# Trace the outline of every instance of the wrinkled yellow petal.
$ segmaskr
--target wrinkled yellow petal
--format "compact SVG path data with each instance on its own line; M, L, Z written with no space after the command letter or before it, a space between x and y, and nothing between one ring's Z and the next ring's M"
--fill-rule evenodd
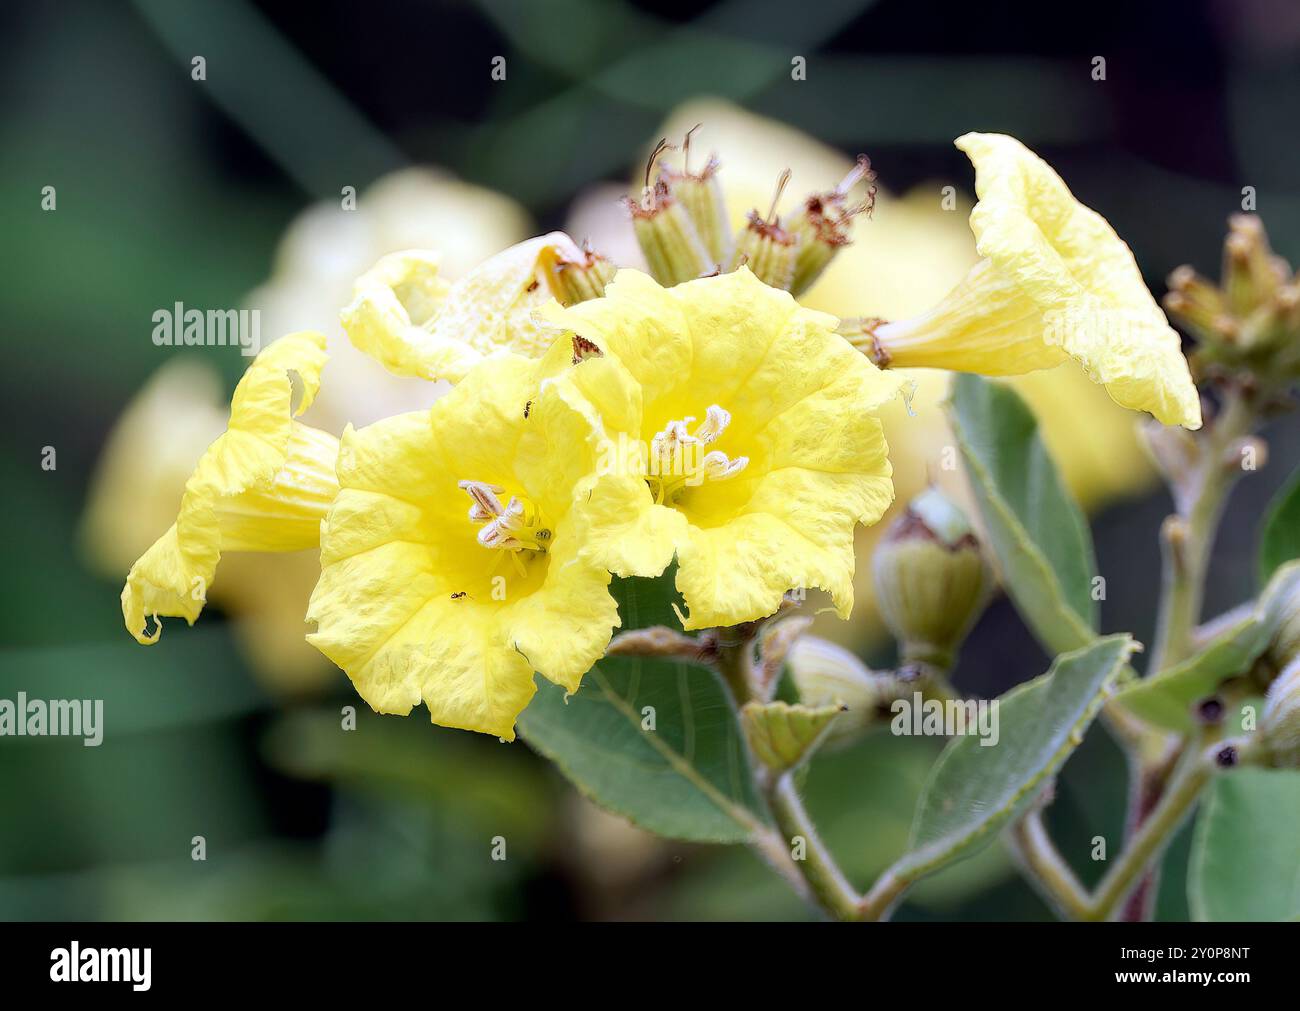
M343 311L343 323L353 344L396 374L458 382L471 368L488 357L507 350L531 358L541 357L552 344L556 332L534 317L534 310L557 295L553 270L557 257L574 258L582 255L566 234L555 232L517 244L494 256L448 287L436 277L436 258L430 253L410 252L388 256L358 280L354 301Z
M316 528L334 491L333 468L337 444L328 434L311 430L292 419L314 399L325 358L324 337L317 333L300 333L284 337L267 347L254 361L235 390L227 431L204 453L186 485L177 520L132 567L121 595L126 628L143 644L155 642L161 633L160 622L151 634L146 633L146 617L179 616L192 624L203 608L222 550L296 551L316 544ZM296 412L291 412L294 388L291 376L297 376L301 392Z
M548 363L505 353L479 366L429 411L402 415L344 435L339 456L339 492L321 528L321 576L307 615L318 627L308 640L348 673L361 697L379 712L406 714L423 700L435 723L513 738L515 720L534 693L534 670L572 692L603 651L619 621L606 570L580 558L571 513L577 477L590 472L590 446L575 414L540 408L539 378ZM484 481L532 504L550 534L547 551L516 554L478 543L480 525L468 516L471 499L458 487L460 481ZM563 460L570 451L589 461L573 467Z
M872 413L899 392L900 377L876 369L834 332L835 318L800 307L788 293L767 287L745 269L664 289L640 272L622 270L600 298L565 309L553 303L541 311L545 317L595 343L603 352L549 383L544 394L594 414L604 450L592 490L577 505L585 556L621 575L655 575L678 557L677 584L690 611L686 628L734 624L773 613L787 589L822 588L829 592L842 616L852 608L853 526L876 521L892 499L891 471L882 429ZM646 450L671 421L703 418L713 404L730 413L724 432L706 448L748 461L727 479L677 482L669 502L653 491Z
M956 142L976 166L978 202L970 217L982 260L940 304L921 317L883 326L876 331L879 344L893 365L937 367L993 375L1014 375L1051 367L1073 359L1122 406L1151 413L1164 423L1200 427L1199 400L1177 337L1144 285L1131 252L1101 215L1079 203L1052 168L1013 138L992 134L967 134Z

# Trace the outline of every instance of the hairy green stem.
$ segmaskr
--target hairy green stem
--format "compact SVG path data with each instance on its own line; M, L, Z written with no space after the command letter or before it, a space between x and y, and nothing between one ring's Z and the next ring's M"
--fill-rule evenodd
M737 708L754 698L756 683L756 674L754 668L754 656L752 639L742 638L738 641L724 642L721 637L732 630L719 629L720 638L715 666L727 684Z
M757 835L751 842L761 856L790 882L798 894L812 902L837 919L852 919L856 911L857 895L822 842L798 794L790 773L782 774L773 782L751 754L755 786L766 799L780 832ZM726 682L737 708L756 697L758 681L754 652L754 639L749 630L719 629L715 667ZM802 860L792 855L794 840L802 838Z
M902 895L915 879L899 876L892 867L881 874L868 892L860 901L857 912L857 919L872 922L883 920L889 917Z
M1182 661L1193 652L1195 629L1200 617L1209 562L1216 532L1229 493L1243 470L1229 461L1228 455L1234 443L1249 434L1255 422L1255 413L1244 396L1234 391L1227 394L1222 410L1200 448L1200 458L1193 473L1184 476L1185 483L1174 489L1177 512L1166 520L1161 532L1163 563L1162 590L1150 670L1154 674Z
M1052 842L1043 823L1041 810L1036 808L1012 826L1006 837L1013 854L1031 883L1062 919L1085 920L1090 918L1091 909L1089 895Z
M1243 468L1229 458L1233 446L1252 431L1258 417L1247 396L1234 389L1227 392L1221 410L1201 442L1197 461L1191 472L1172 476L1176 513L1167 518L1161 529L1162 581L1156 631L1149 669L1151 675L1180 663L1194 653L1209 564L1216 534L1228 497ZM1147 819L1161 799L1172 763L1178 755L1178 741L1153 729L1125 744L1131 768L1126 835L1130 841L1142 832ZM1146 920L1152 915L1158 883L1158 868L1151 868L1137 886L1124 913L1125 920Z
M774 817L786 842L793 847L801 840L800 855L794 858L796 865L818 903L827 913L840 920L859 919L859 897L820 838L799 796L791 772L778 777L768 795Z
M1107 919L1121 901L1125 899L1149 866L1157 860L1172 836L1192 810L1202 790L1213 773L1201 754L1192 751L1174 774L1167 788L1130 840L1120 858L1105 875L1095 891L1092 903L1092 919Z
M1013 826L1008 838L1013 851L1033 883L1059 912L1073 919L1097 921L1111 918L1125 899L1139 886L1139 880L1160 856L1172 836L1190 813L1203 789L1213 774L1212 764L1199 749L1190 749L1173 775L1168 787L1129 841L1117 861L1104 876L1092 894L1084 890L1046 832L1039 811L1032 812Z

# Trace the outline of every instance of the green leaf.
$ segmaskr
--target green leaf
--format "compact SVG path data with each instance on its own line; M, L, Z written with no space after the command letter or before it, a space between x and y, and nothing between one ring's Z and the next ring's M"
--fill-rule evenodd
M1277 630L1284 602L1300 589L1300 561L1284 565L1275 573L1251 612L1218 635L1202 650L1185 661L1157 675L1126 685L1116 696L1116 701L1139 716L1159 726L1181 732L1194 730L1193 707L1201 700L1214 694L1225 680L1245 674L1269 645Z
M1300 771L1244 768L1219 776L1212 785L1196 827L1188 878L1189 905L1194 919L1217 921L1282 921L1300 918L1300 775Z
M687 840L726 843L746 842L766 821L755 790L734 704L716 672L678 659L609 656L585 676L581 689L566 701L563 690L539 680L539 691L518 724L527 743L555 763L580 791L603 806L660 835ZM655 580L615 580L613 587L625 630L663 625L680 630L673 608L672 571Z
M917 809L909 852L894 867L895 874L905 879L916 879L969 855L991 841L996 831L1031 803L1039 787L1060 769L1104 704L1108 692L1136 646L1126 634L1101 638L1083 649L1058 657L1049 672L1013 689L998 700L998 743L986 747L978 736L970 734L954 737L937 760Z
M1298 468L1271 501L1262 523L1258 559L1259 585L1264 586L1280 566L1289 561L1300 558L1300 468Z
M1098 606L1092 595L1096 566L1089 530L1079 509L1064 487L1040 435L1035 417L1012 388L971 375L959 375L954 379L948 409L992 549L999 562L1005 588L1028 625L1052 655L1080 648L1095 639Z

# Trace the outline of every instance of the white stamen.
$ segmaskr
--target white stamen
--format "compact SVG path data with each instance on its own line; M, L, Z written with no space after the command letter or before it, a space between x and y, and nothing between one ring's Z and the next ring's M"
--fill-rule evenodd
M502 514L504 510L497 496L504 493L504 488L484 482L461 480L457 486L470 495L474 502L469 511L469 519L474 522L482 522Z
M702 471L707 478L714 480L725 480L735 476L747 467L750 458L743 456L732 459L722 452L714 450L706 454L702 463Z
M715 403L707 408L704 420L693 432L689 428L696 420L693 416L671 421L651 440L651 455L647 477L659 502L671 502L685 487L697 485L708 479L723 480L733 477L748 466L748 457L731 458L724 452L715 449L700 457L700 448L716 442L725 433L732 419L731 413Z
M460 481L457 485L474 499L468 515L471 521L484 524L477 535L477 541L484 547L502 549L513 552L524 550L544 552L551 537L551 531L544 527L535 507L531 507L514 495L504 507L498 496L504 493L504 489L486 482Z
M720 437L729 425L731 420L731 413L716 404L707 408L705 421L701 424L696 433L697 438L703 443L708 444L713 442Z

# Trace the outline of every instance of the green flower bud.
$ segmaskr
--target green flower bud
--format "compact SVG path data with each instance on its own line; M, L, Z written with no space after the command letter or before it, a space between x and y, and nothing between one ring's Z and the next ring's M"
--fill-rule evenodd
M789 290L794 274L797 239L781 227L778 220L766 221L755 212L751 212L747 225L737 235L730 266L732 270L745 265L759 279L770 286Z
M1179 267L1170 276L1164 304L1171 317L1198 340L1198 347L1189 359L1196 375L1212 379L1237 372L1257 376L1270 384L1300 377L1300 289L1288 263L1273 252L1263 225L1255 215L1244 214L1232 216L1223 249L1223 273L1217 287L1188 267Z
M812 286L841 248L851 243L852 219L863 212L870 218L876 197L875 174L870 167L870 159L860 154L855 166L833 191L812 194L806 201L803 208L791 218L787 230L797 238L795 265L790 291L797 296ZM868 186L864 201L850 207L848 201L851 192L862 181Z
M661 171L661 177L688 215L713 266L720 268L731 260L732 252L732 238L723 191L718 175L719 163L716 157L710 156L703 169L698 172L691 172L688 164L681 172L666 166Z
M1269 687L1263 712L1260 719L1259 732L1261 740L1268 752L1272 764L1280 767L1300 768L1300 656L1289 664Z
M1289 270L1280 269L1260 219L1256 215L1240 214L1230 217L1229 232L1224 244L1223 273L1223 285L1227 303L1235 314L1245 319L1271 299L1280 284L1289 278Z
M1238 335L1239 326L1228 307L1227 301L1219 288L1188 265L1177 267L1170 275L1167 282L1170 290L1163 299L1164 306L1171 317L1201 341L1213 343L1231 343Z
M898 642L902 660L947 669L953 664L955 652L986 605L992 581L991 573L972 528L964 514L939 490L931 488L913 500L902 517L895 521L874 553L873 565L878 604L884 620Z
M737 235L728 271L745 266L759 279L770 286L790 290L794 275L798 241L798 237L782 227L775 210L783 191L791 176L790 170L786 169L780 175L768 214L764 217L756 210L750 212L746 224Z
M647 193L640 203L625 198L624 205L630 213L636 238L652 275L661 285L670 286L697 278L714 268L689 215L671 192L666 182L661 178Z

